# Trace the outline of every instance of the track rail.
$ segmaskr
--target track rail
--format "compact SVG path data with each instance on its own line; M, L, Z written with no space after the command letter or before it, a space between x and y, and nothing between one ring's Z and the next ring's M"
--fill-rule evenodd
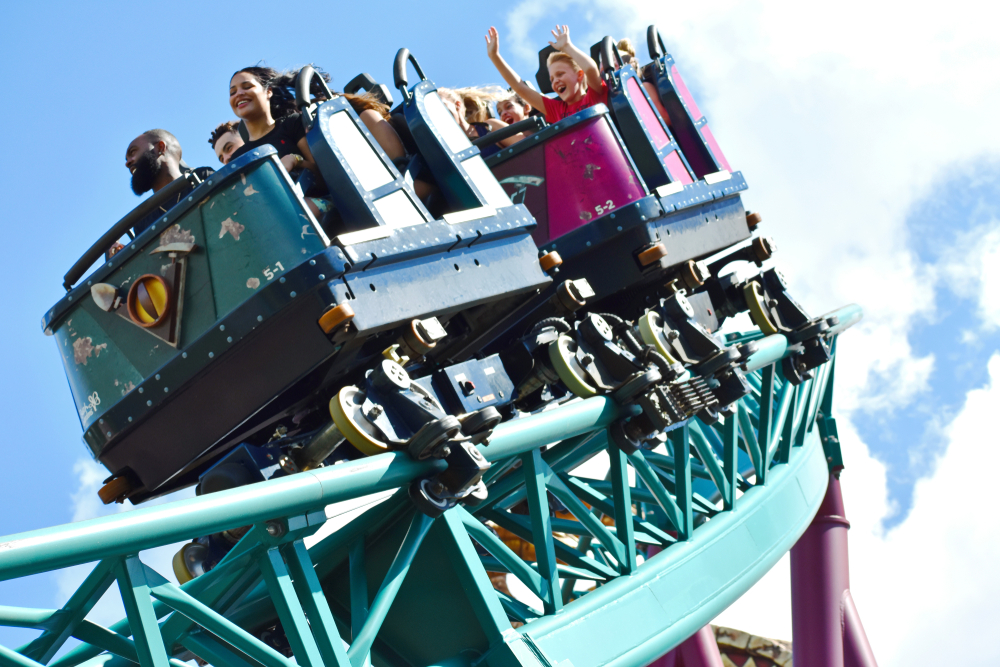
M783 379L777 364L788 348L772 335L751 362L751 393L714 427L693 420L670 432L659 451L624 452L609 441L606 429L622 411L608 396L577 401L500 425L483 453L494 465L487 477L490 497L478 507L456 507L435 521L417 513L401 491L332 530L329 506L396 489L444 464L414 462L403 453L385 454L201 497L0 539L0 581L97 561L91 573L61 610L0 606L0 625L40 629L40 637L16 650L0 646L0 665L168 665L197 656L214 665L470 665L644 665L680 643L740 596L786 553L808 526L826 491L829 460L840 460L832 409L833 360L817 370L816 378L795 386ZM179 587L141 562L142 550L241 526L253 526L217 568ZM128 617L107 629L85 619L90 609L116 580ZM531 594L515 596L493 588L489 573L505 573ZM607 476L585 477L579 465L607 454ZM261 640L279 622L287 643ZM59 653L71 636L80 645ZM847 308L840 319L850 321L855 312Z

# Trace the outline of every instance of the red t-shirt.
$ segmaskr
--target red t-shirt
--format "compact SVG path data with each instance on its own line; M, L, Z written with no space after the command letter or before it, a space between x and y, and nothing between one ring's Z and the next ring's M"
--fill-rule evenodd
M571 106L559 98L543 97L545 121L551 124L557 122L586 108L599 104L607 104L608 98L608 90L606 83L602 80L600 89L589 87L581 100Z

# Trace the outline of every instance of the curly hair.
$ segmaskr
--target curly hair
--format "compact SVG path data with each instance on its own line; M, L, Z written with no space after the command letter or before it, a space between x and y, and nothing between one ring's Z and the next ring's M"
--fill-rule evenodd
M214 149L216 144L222 136L228 133L238 133L238 123L235 121L227 121L218 125L212 132L208 142Z

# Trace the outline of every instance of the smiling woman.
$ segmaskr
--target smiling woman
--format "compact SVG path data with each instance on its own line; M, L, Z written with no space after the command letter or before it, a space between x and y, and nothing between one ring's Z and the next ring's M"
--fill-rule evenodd
M265 144L272 145L278 152L279 159L289 172L302 168L317 170L305 137L305 132L299 114L293 111L294 105L282 89L273 84L281 74L270 67L247 67L235 73L231 79L229 93L231 106L234 112L246 125L250 140L232 154L237 157Z

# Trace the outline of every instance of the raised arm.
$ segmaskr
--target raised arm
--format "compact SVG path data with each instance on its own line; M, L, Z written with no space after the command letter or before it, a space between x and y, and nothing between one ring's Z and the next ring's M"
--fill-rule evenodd
M503 78L511 88L518 95L535 109L544 110L543 96L525 83L521 78L505 61L499 54L499 35L495 27L491 27L485 37L487 48L487 54Z
M586 53L581 50L571 42L568 25L557 25L555 30L551 32L556 41L548 43L558 50L569 55L584 72L588 86L594 89L600 89L602 81L599 67L595 61Z

